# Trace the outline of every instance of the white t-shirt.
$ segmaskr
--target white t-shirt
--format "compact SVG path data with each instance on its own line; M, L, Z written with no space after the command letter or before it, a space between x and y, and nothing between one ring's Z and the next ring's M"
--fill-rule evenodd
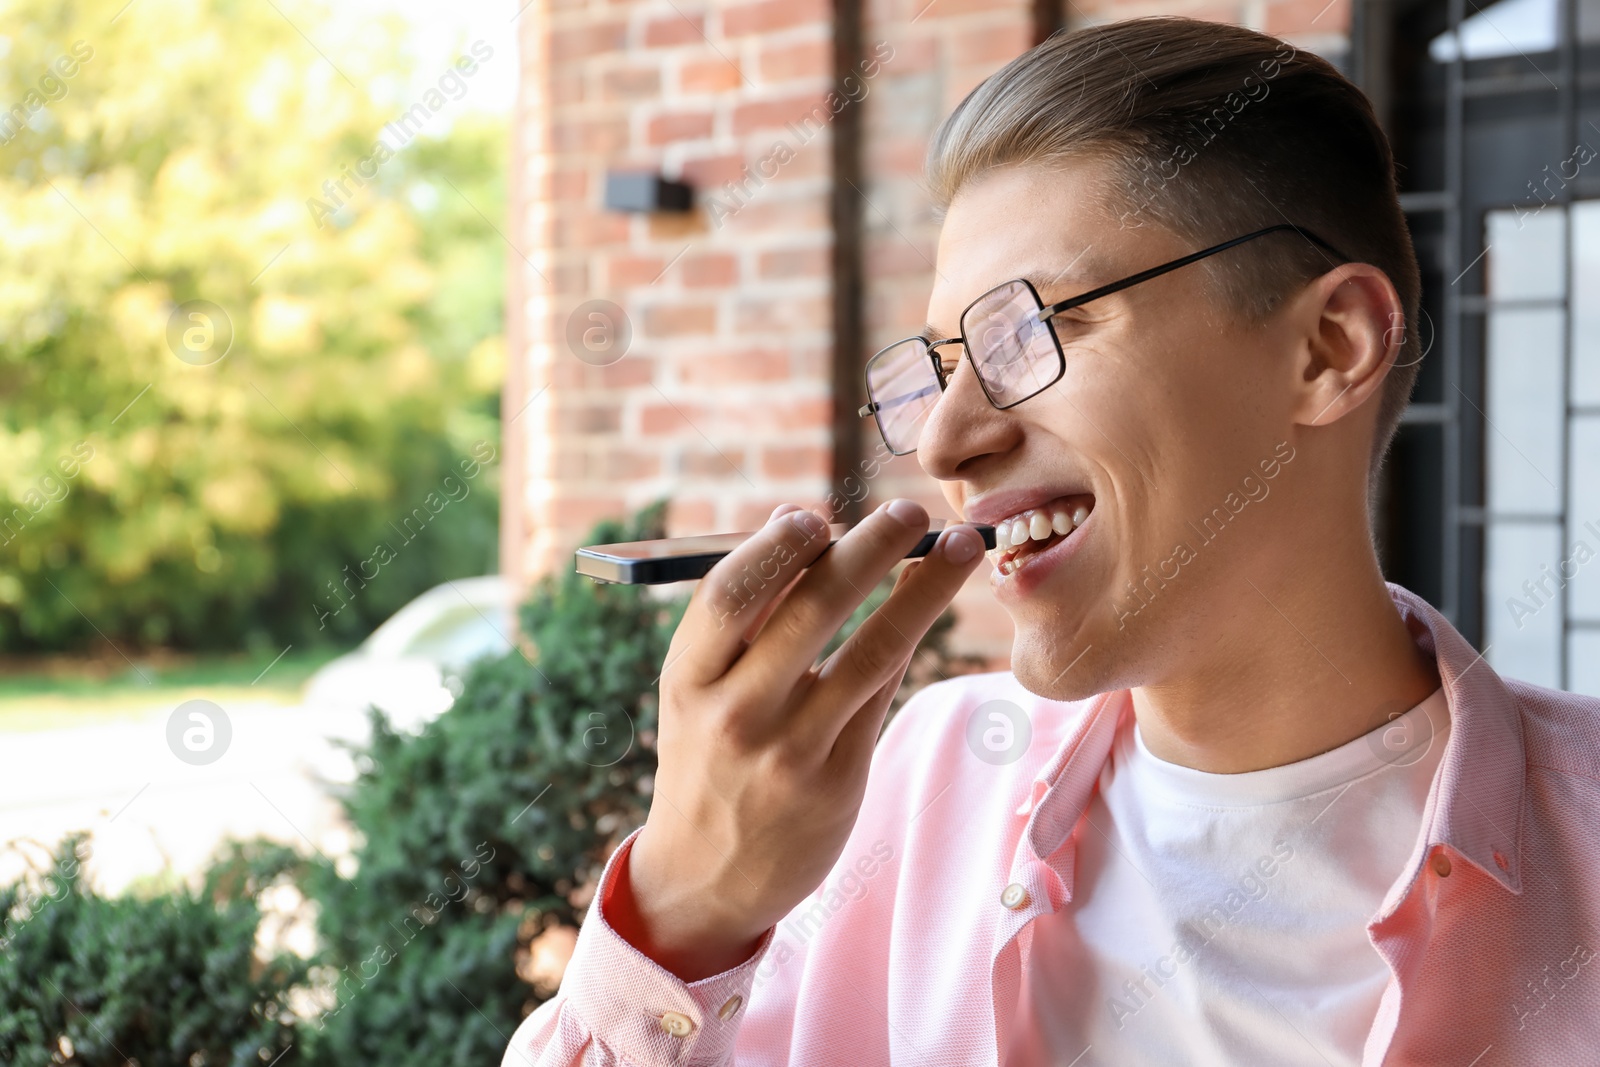
M1074 897L1061 911L1037 918L1007 1067L1131 1067L1234 1067L1245 1063L1283 1067L1355 1067L1390 973L1365 930L1415 847L1430 786L1449 734L1449 711L1441 689L1391 723L1329 752L1289 765L1240 774L1212 774L1162 761L1148 752L1130 715L1119 732L1078 835Z

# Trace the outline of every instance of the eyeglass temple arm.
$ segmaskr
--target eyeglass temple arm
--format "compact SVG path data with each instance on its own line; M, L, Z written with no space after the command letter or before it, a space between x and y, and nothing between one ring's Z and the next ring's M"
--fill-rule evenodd
M1100 297L1114 293L1256 238L1279 231L1292 230L1342 259L1349 262L1352 258L1345 255L1329 243L1308 230L1292 224L1277 224L1244 235L1202 250L1046 307L1039 315L1042 320Z
M1196 252L1049 306L1043 309L1039 316L1041 321L1061 312L1106 295L1114 293L1264 235L1291 229L1346 262L1352 260L1328 242L1305 228L1285 223L1267 227ZM858 408L858 416L865 417L879 410L926 395L927 389L900 397L883 405L871 402ZM959 337L930 342L928 348L933 349L941 345L961 341Z

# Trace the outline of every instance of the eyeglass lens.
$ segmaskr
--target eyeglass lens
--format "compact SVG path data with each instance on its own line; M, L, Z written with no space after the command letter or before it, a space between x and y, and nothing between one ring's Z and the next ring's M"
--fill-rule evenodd
M975 362L985 392L995 407L1008 407L1037 393L1055 381L1060 371L1060 356L1048 324L1039 317L1040 304L1028 284L1014 280L986 293L965 312L961 325L963 334L977 350ZM887 446L898 455L915 451L920 431L942 390L925 340L914 338L886 348L870 361L867 368L868 398L874 402L876 419Z

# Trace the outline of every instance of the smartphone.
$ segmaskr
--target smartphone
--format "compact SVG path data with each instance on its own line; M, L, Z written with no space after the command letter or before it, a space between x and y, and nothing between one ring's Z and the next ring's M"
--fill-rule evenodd
M702 578L720 560L755 533L739 532L580 547L576 554L576 571L598 581L623 584L660 584ZM906 559L925 557L946 525L958 525L934 517L927 532L907 553ZM984 524L971 524L981 534L986 550L996 547L996 527ZM848 524L834 523L830 525L830 547L852 527Z

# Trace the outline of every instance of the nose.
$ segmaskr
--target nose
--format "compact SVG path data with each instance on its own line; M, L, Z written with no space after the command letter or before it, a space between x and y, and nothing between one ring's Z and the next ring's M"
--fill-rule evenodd
M929 413L920 433L916 455L922 468L931 476L942 481L952 481L966 476L983 456L1007 452L1015 447L1020 435L1020 424L1011 413L993 408L982 388L970 359L963 357L949 376L945 390Z

